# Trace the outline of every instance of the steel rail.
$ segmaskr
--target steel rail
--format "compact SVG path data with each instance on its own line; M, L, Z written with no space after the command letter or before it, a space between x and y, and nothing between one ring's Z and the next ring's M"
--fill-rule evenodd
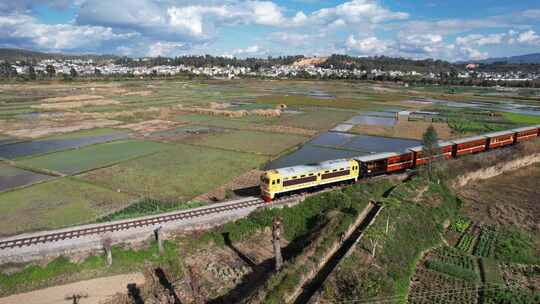
M79 228L75 227L71 230L56 232L45 233L40 235L16 238L5 240L0 240L0 250L34 245L42 243L46 243L78 238L85 236L107 233L137 228L181 220L189 219L209 215L221 213L227 211L237 210L260 205L266 204L260 197L255 199L212 207L212 206L200 209L179 211L179 212L147 217L140 219L127 220L117 223L106 223L86 228Z

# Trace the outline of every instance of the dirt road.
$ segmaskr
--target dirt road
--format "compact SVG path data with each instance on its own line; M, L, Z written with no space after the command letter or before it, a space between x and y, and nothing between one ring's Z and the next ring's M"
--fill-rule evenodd
M117 293L127 292L127 285L135 283L137 287L144 283L144 276L140 273L131 273L133 274L120 275L95 279L37 290L31 292L14 295L0 299L0 304L48 304L73 303L73 300L65 299L75 294L87 296L80 299L79 304L97 304L101 303Z

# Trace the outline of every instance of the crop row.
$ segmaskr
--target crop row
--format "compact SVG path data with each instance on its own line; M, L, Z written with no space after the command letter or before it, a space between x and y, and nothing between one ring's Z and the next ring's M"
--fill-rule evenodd
M495 244L497 240L498 234L494 229L487 227L482 227L479 239L474 249L474 255L478 256L487 257L492 257L494 253Z
M474 272L476 268L476 263L475 258L471 257L472 256L465 255L461 252L451 247L441 247L434 251L435 255L433 256L432 260L456 266L465 269L469 270Z
M435 260L430 260L426 262L426 266L430 269L446 274L450 276L454 277L468 281L478 281L480 278L478 274L473 270L466 268L461 267L456 265Z
M476 236L469 233L467 233L463 235L456 246L456 248L460 250L465 253L470 253L471 249L473 246L476 239Z

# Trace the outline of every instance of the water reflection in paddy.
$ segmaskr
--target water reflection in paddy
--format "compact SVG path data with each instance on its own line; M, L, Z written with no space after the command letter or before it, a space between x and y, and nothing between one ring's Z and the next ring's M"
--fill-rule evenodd
M328 132L320 135L307 143L298 149L271 162L267 165L267 169L277 168L318 162L333 159L346 158L374 153L393 151L401 151L407 148L419 145L420 141L412 140L388 138L384 137L361 135L355 135L346 133L334 132Z
M48 139L29 141L3 145L0 146L0 157L10 159L58 151L69 149L78 148L94 144L128 138L128 133L124 132L118 132L118 133L96 136L92 136L76 138L58 139Z

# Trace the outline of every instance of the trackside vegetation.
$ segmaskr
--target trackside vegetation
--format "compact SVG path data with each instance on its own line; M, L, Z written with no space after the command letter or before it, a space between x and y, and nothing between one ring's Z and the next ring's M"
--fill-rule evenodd
M119 246L113 246L113 265L107 269L105 255L91 256L78 263L69 261L66 257L60 257L44 266L29 266L20 271L8 275L0 273L0 296L86 279L115 274L142 270L146 266L170 268L176 279L182 278L183 261L196 248L202 246L224 246L226 233L232 242L241 242L257 232L270 227L275 216L281 217L283 221L284 236L290 243L290 250L300 252L313 239L314 235L326 228L317 253L320 257L327 245L334 240L338 233L347 229L355 215L362 211L369 201L381 196L388 189L392 187L392 183L383 180L376 183L358 184L342 190L338 190L313 196L292 207L288 207L271 209L267 208L253 213L248 217L194 236L165 242L166 253L162 257L157 256L157 245L153 242L146 248L137 250L125 249ZM110 215L110 219L120 219L141 213L140 208L165 211L161 201L150 202L151 207L142 207L142 202ZM296 281L292 280L289 287L283 287L285 291L293 287ZM183 244L182 250L178 250L179 243ZM333 217L327 215L336 213ZM290 271L297 273L297 269Z
M71 261L65 257L59 257L44 266L32 265L19 272L8 274L0 273L0 296L5 296L30 290L98 277L102 276L106 276L143 270L146 262L157 267L165 267L177 275L181 273L183 268L182 260L178 258L178 251L177 246L174 242L164 241L164 255L157 255L158 250L157 245L154 241L146 248L138 250L127 249L120 246L112 246L112 253L115 262L109 267L106 266L106 257L103 255L96 255L88 257L81 262L77 263Z
M417 264L424 252L439 245L442 241L441 235L444 230L444 222L457 216L457 212L461 206L461 202L444 183L439 182L421 177L417 177L399 185L383 200L383 208L377 220L368 230L352 254L343 261L338 271L333 274L325 284L324 289L324 298L330 301L336 299L345 300L393 297L405 301L408 291L410 279L414 273ZM422 194L420 198L418 193Z

